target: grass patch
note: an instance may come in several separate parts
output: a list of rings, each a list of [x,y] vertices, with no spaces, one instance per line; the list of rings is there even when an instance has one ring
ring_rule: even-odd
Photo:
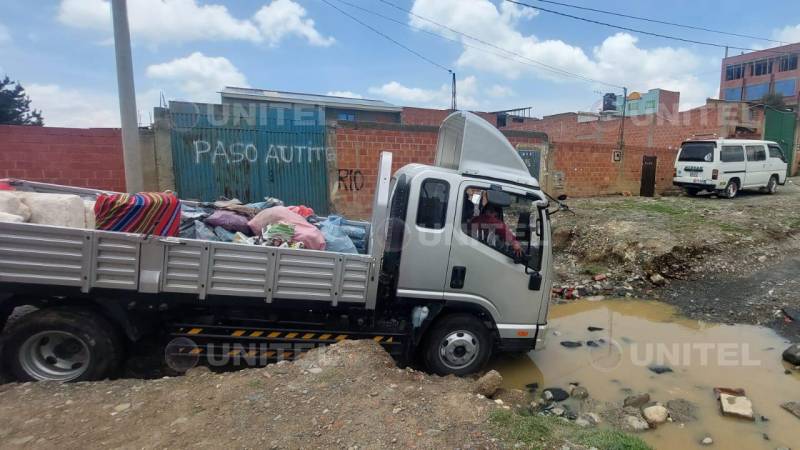
[[[639,438],[622,432],[608,429],[582,428],[558,418],[550,416],[523,415],[503,410],[495,410],[490,415],[490,422],[496,434],[508,444],[513,445],[518,442],[522,442],[536,448],[552,448],[568,442],[589,447],[595,447],[601,450],[647,450],[652,448]]]
[[[599,264],[588,263],[584,265],[583,272],[584,273],[592,276],[605,273],[608,271],[607,267]]]

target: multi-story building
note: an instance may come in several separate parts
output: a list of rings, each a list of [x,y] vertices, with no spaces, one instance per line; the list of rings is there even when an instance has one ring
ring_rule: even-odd
[[[720,89],[720,98],[729,101],[741,101],[756,102],[767,94],[772,93],[782,95],[787,106],[797,108],[800,89],[800,67],[797,60],[800,55],[800,43],[788,45],[727,57],[722,60]]]
[[[622,115],[623,104],[625,107],[625,115],[629,117],[638,115],[677,113],[679,103],[680,93],[661,89],[651,89],[645,93],[631,92],[628,96],[626,102],[622,97],[611,94],[604,96],[603,112],[607,115],[610,111],[617,115]]]

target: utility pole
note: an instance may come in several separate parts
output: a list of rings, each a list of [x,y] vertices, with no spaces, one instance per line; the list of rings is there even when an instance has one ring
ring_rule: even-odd
[[[620,152],[624,155],[624,126],[626,117],[627,101],[627,87],[623,87],[623,108],[619,132],[618,143],[618,148]]]
[[[144,190],[144,184],[138,131],[137,111],[136,104],[129,27],[126,0],[111,0],[112,10],[119,100],[121,123],[126,190],[132,194]]]
[[[451,109],[456,111],[457,107],[456,94],[456,73],[451,70],[450,72],[452,76],[452,94]]]

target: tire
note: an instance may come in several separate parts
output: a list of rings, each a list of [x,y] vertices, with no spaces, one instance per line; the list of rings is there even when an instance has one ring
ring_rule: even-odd
[[[725,189],[721,192],[721,196],[728,199],[734,199],[738,193],[739,189],[739,185],[737,181],[733,180],[730,180],[727,185]]]
[[[686,191],[687,195],[690,196],[694,197],[695,196],[699,193],[699,190],[697,189],[691,188],[687,188]]]
[[[766,193],[771,195],[776,193],[777,191],[778,185],[778,181],[777,176],[773,175],[768,182],[765,189]]]
[[[488,361],[492,353],[493,341],[489,330],[476,316],[469,314],[453,314],[441,318],[433,324],[423,344],[423,359],[427,368],[431,372],[442,376],[451,375],[463,376],[478,372]]]
[[[121,341],[111,324],[104,318],[90,311],[81,309],[55,308],[36,311],[25,316],[8,329],[3,346],[3,366],[7,373],[19,381],[46,381],[69,382],[99,380],[114,375],[121,363],[123,350]]]

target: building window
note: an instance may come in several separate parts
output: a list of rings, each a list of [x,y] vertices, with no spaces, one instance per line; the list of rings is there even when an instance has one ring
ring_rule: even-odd
[[[787,79],[775,81],[774,86],[774,92],[785,97],[789,97],[797,95],[797,79]]]
[[[449,185],[445,180],[431,179],[427,179],[421,184],[420,193],[416,222],[418,226],[431,229],[442,229],[445,225],[449,193]]]
[[[771,72],[771,64],[769,64],[767,60],[758,61],[752,64],[752,75],[757,76],[765,75]]]
[[[726,68],[726,80],[730,81],[731,80],[739,79],[743,78],[744,74],[744,64],[737,64],[735,65],[728,65]]]
[[[764,83],[755,85],[747,86],[746,91],[745,100],[749,101],[753,101],[761,99],[765,95],[769,93],[769,83]]]
[[[725,100],[734,101],[740,101],[741,99],[741,88],[737,87],[733,88],[726,88],[724,91],[724,98]]]
[[[783,56],[779,59],[779,71],[786,71],[797,70],[798,66],[798,54],[789,55]]]
[[[337,113],[337,120],[342,121],[355,121],[355,113],[353,112],[342,111]]]
[[[654,111],[656,108],[656,101],[654,100],[647,100],[644,107],[645,109],[645,111]]]

